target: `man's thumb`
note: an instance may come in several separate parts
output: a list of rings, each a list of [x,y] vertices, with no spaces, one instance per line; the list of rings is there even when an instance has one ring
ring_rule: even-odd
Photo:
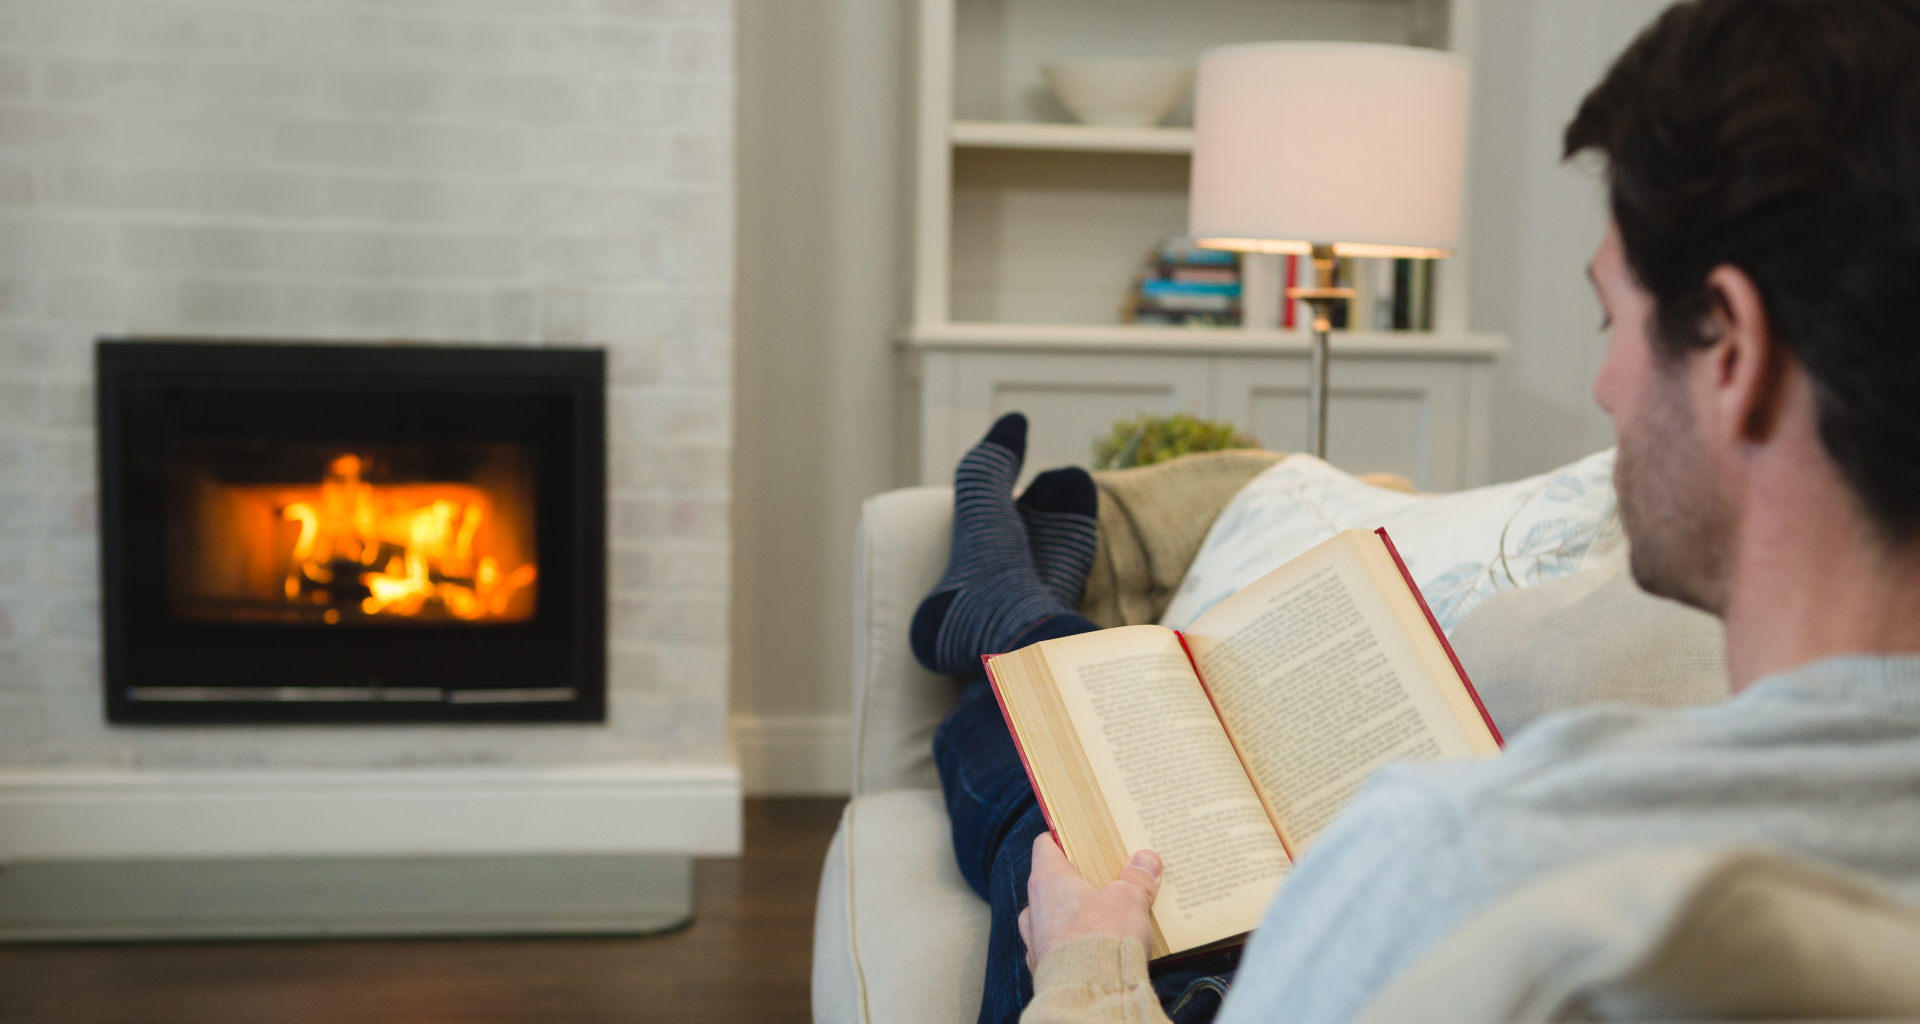
[[[1157,891],[1162,871],[1162,863],[1154,852],[1143,849],[1135,853],[1130,861],[1120,873],[1119,878],[1143,889],[1150,903]]]

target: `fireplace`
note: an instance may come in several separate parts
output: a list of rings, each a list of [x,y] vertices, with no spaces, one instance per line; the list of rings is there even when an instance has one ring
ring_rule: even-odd
[[[469,722],[602,720],[605,702],[604,355],[586,350],[102,340],[97,347],[106,708],[114,722]]]

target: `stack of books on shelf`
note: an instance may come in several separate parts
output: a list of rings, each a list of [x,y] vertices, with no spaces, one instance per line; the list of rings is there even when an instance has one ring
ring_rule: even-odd
[[[1133,286],[1122,314],[1125,322],[1142,325],[1237,326],[1242,322],[1242,272],[1238,253],[1194,247],[1190,238],[1168,238],[1155,247],[1146,269]],[[1356,297],[1333,315],[1333,329],[1360,331],[1431,331],[1434,326],[1434,261],[1421,259],[1343,258],[1339,262],[1339,283],[1356,291]],[[1280,264],[1283,288],[1316,286],[1315,269],[1311,258],[1286,254]],[[1279,326],[1286,331],[1310,326],[1313,313],[1305,302],[1282,299]]]
[[[1189,239],[1173,238],[1161,242],[1151,255],[1147,268],[1135,284],[1123,313],[1126,322],[1144,325],[1232,326],[1241,323],[1241,283],[1239,257],[1233,252],[1196,248]]]

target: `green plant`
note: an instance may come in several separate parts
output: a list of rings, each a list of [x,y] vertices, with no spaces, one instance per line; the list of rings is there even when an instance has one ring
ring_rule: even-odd
[[[1147,465],[1195,452],[1258,447],[1258,441],[1230,423],[1200,419],[1183,413],[1166,416],[1149,415],[1117,421],[1105,437],[1096,438],[1093,444],[1094,469],[1118,469]]]

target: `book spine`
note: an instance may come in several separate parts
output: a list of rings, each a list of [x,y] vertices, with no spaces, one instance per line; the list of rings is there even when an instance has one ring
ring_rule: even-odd
[[[1238,257],[1233,251],[1199,248],[1188,244],[1188,240],[1171,240],[1161,244],[1156,250],[1156,257],[1163,266],[1200,266],[1221,267],[1231,269],[1237,267]]]
[[[1384,527],[1373,531],[1380,537],[1400,574],[1414,597],[1441,647],[1447,656],[1475,707],[1496,743],[1504,750],[1504,738],[1488,712],[1458,657],[1429,607],[1420,589],[1411,576],[1404,562]]]
[[[1290,331],[1298,325],[1297,309],[1298,303],[1287,294],[1298,285],[1300,264],[1299,255],[1290,253],[1285,255],[1284,274],[1284,287],[1282,295],[1282,327]]]
[[[1410,301],[1412,329],[1420,331],[1431,331],[1434,325],[1433,311],[1434,277],[1436,270],[1436,260],[1424,259],[1417,262],[1413,277],[1413,293]]]
[[[1169,273],[1167,279],[1176,283],[1226,285],[1239,285],[1239,274],[1235,270],[1211,267],[1175,267]]]
[[[1371,312],[1371,285],[1369,271],[1370,260],[1355,258],[1348,264],[1346,283],[1355,293],[1349,304],[1348,329],[1362,332],[1372,327]]]
[[[1395,330],[1410,330],[1412,326],[1411,300],[1413,261],[1405,258],[1401,258],[1393,260],[1393,282],[1392,318],[1391,327]]]
[[[1237,296],[1241,293],[1241,284],[1236,280],[1225,282],[1192,282],[1172,280],[1146,280],[1141,283],[1142,293],[1149,296]]]
[[[1251,772],[1247,770],[1248,760],[1231,731],[1212,691],[1197,663],[1184,631],[1174,630],[1175,635],[1188,661],[1192,672],[1230,744],[1243,770],[1252,782]],[[1284,835],[1280,834],[1276,824],[1275,834],[1290,862],[1298,862],[1295,852]],[[1276,816],[1274,808],[1267,803],[1265,795],[1260,793],[1256,784],[1255,792],[1271,824]]]

